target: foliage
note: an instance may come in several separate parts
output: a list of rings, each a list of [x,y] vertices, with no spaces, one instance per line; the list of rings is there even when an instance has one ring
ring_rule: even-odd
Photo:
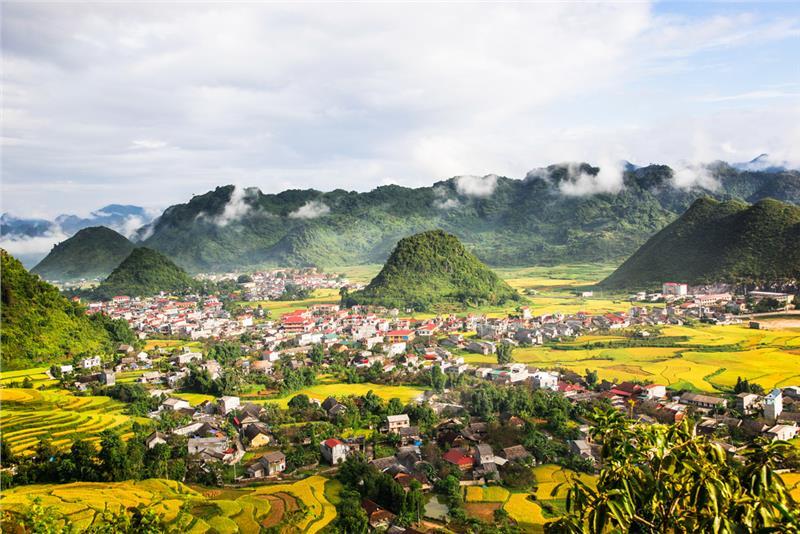
[[[2,367],[6,370],[30,367],[45,363],[61,361],[68,355],[107,351],[112,350],[112,343],[106,330],[86,316],[82,306],[63,297],[55,287],[28,273],[20,263],[3,249],[0,253],[1,264],[0,268],[2,299],[2,327],[0,334],[2,341]]]
[[[631,254],[653,234],[671,222],[697,198],[707,194],[719,198],[732,197],[754,202],[766,197],[798,203],[800,172],[742,172],[721,163],[710,170],[720,185],[715,191],[698,188],[689,190],[674,186],[673,170],[662,164],[624,170],[624,187],[617,192],[580,196],[563,195],[561,184],[575,179],[576,173],[596,174],[600,169],[584,165],[553,165],[521,180],[498,177],[493,193],[486,197],[470,197],[459,192],[456,179],[443,180],[430,187],[412,189],[394,185],[382,186],[368,192],[289,190],[276,194],[264,194],[255,189],[246,189],[243,202],[250,208],[241,219],[222,226],[214,224],[232,198],[235,188],[231,184],[192,198],[189,202],[169,207],[153,226],[153,233],[144,244],[163,252],[180,265],[193,272],[226,271],[248,265],[335,266],[384,262],[398,239],[438,227],[459,237],[478,258],[493,265],[523,265],[622,260]],[[289,215],[311,200],[328,206],[330,212],[314,219],[296,219]]]
[[[92,279],[106,277],[128,256],[135,246],[124,236],[104,226],[98,226],[81,229],[76,234],[55,246],[44,259],[31,269],[31,272],[40,275],[45,279],[52,280],[67,281],[81,279]]]
[[[500,365],[505,365],[511,363],[513,360],[513,346],[510,344],[502,343],[497,346],[497,363]]]
[[[724,281],[752,283],[796,280],[800,275],[800,208],[771,199],[761,200],[752,206],[739,201],[719,202],[709,198],[700,198],[674,222],[653,236],[600,285],[615,288],[637,288],[658,285],[666,281],[678,281],[693,284]],[[680,251],[680,254],[665,254],[664,251]]]
[[[795,452],[789,443],[760,441],[744,452],[744,463],[731,462],[723,449],[712,441],[695,435],[686,421],[673,426],[653,425],[631,425],[618,410],[596,411],[593,437],[602,443],[603,466],[594,489],[581,480],[574,480],[567,494],[567,514],[548,527],[550,532],[722,532],[795,530],[800,528],[798,509],[776,472]]]
[[[363,290],[348,294],[342,299],[345,305],[367,304],[401,308],[412,308],[419,311],[433,309],[443,305],[472,306],[499,305],[522,297],[463,247],[455,236],[436,230],[422,233],[400,240],[381,271]]]
[[[201,285],[185,273],[185,271],[176,265],[164,255],[151,249],[140,247],[133,250],[111,273],[98,287],[90,292],[93,297],[108,299],[116,295],[141,296],[151,296],[163,292],[180,293],[198,289]]]

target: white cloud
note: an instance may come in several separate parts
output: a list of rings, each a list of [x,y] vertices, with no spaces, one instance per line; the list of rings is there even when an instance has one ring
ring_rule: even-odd
[[[139,140],[135,140],[131,142],[131,149],[138,149],[153,150],[166,147],[167,143],[166,142],[152,139],[143,139]]]
[[[695,187],[699,187],[710,190],[716,190],[720,185],[716,178],[713,177],[710,170],[707,165],[683,162],[672,166],[673,172],[673,183],[675,187],[683,189],[690,189]]]
[[[455,183],[456,189],[460,195],[481,198],[491,196],[495,191],[497,184],[497,175],[490,174],[482,177],[478,176],[459,176],[455,178]]]
[[[794,11],[760,13],[750,5],[711,9],[724,15],[674,15],[668,2],[655,8],[649,2],[476,4],[355,4],[256,3],[231,5],[119,3],[92,4],[8,3],[3,9],[3,199],[15,212],[76,212],[81,205],[96,206],[119,200],[140,205],[172,204],[212,189],[224,179],[274,192],[290,187],[371,189],[388,178],[412,187],[460,174],[523,176],[530,167],[561,161],[599,162],[605,157],[639,162],[712,161],[725,155],[724,145],[736,147],[741,162],[763,152],[796,162],[800,116],[794,86],[779,87],[796,72],[787,67],[797,53],[798,14]],[[743,60],[740,53],[755,45],[785,43],[775,69],[766,61]],[[696,150],[695,131],[707,137],[702,150]],[[608,188],[605,178],[586,187]],[[770,79],[771,87],[758,87],[760,79]],[[702,101],[697,95],[710,95],[718,101]]]
[[[310,200],[298,209],[288,214],[289,218],[302,219],[312,219],[327,215],[331,210],[326,204],[321,201],[314,200]]]
[[[580,169],[578,165],[573,164],[568,166],[568,179],[559,183],[559,188],[562,193],[569,196],[581,196],[602,193],[615,193],[622,189],[623,185],[623,166],[622,162],[601,161],[598,165],[600,171],[595,175],[589,174]]]
[[[0,247],[6,250],[14,256],[35,255],[45,256],[57,244],[71,237],[65,233],[59,226],[53,225],[49,231],[44,235],[36,237],[30,237],[19,235],[6,235],[0,236]]]
[[[215,215],[211,215],[201,211],[197,216],[198,219],[206,220],[220,227],[224,227],[233,222],[239,221],[253,210],[252,205],[247,200],[258,194],[257,188],[247,188],[239,186],[233,186],[229,200],[225,205],[221,213]],[[145,232],[152,233],[152,229],[146,227]]]

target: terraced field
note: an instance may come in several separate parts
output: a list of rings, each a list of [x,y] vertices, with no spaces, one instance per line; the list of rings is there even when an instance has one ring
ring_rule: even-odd
[[[130,437],[127,432],[134,419],[124,413],[125,404],[105,396],[90,396],[80,397],[63,390],[52,390],[40,391],[32,389],[2,388],[0,392],[0,402],[2,406],[0,413],[0,429],[3,439],[8,442],[13,453],[24,455],[32,454],[40,439],[49,437],[53,445],[59,448],[68,448],[75,439],[86,439],[90,441],[99,441],[99,433],[107,429],[115,429],[123,432],[123,438]],[[140,422],[147,424],[149,420],[141,418]]]
[[[597,370],[601,379],[616,380],[648,380],[658,383],[702,391],[724,390],[733,386],[739,376],[757,383],[766,389],[800,383],[800,332],[794,329],[782,330],[755,330],[739,325],[724,326],[672,326],[663,328],[661,336],[686,337],[687,341],[677,341],[670,347],[643,347],[574,349],[588,343],[613,342],[616,336],[586,336],[562,345],[570,350],[559,350],[549,347],[520,348],[513,352],[516,361],[549,368],[564,367],[582,374],[587,369]],[[465,361],[472,363],[496,363],[495,357],[471,354],[465,356]]]
[[[264,527],[286,526],[288,531],[314,534],[327,526],[335,519],[340,483],[317,476],[293,483],[259,487],[255,489],[227,490],[193,488],[175,481],[157,479],[111,483],[79,483],[60,485],[40,485],[24,486],[4,491],[0,497],[0,506],[7,511],[18,512],[29,506],[35,497],[40,497],[44,506],[51,506],[79,531],[102,521],[102,513],[106,507],[111,511],[142,505],[153,509],[175,530],[189,533],[256,534]]]
[[[559,510],[563,511],[563,504],[567,489],[567,485],[559,486],[559,484],[571,481],[574,475],[591,486],[594,482],[594,477],[566,469],[556,465],[549,464],[532,468],[538,484],[534,494],[523,492],[512,492],[500,486],[467,486],[464,491],[465,509],[469,515],[492,522],[494,511],[500,508],[504,509],[512,519],[527,531],[542,532],[546,522],[551,521]],[[543,506],[553,511],[555,513],[545,513]],[[551,494],[558,487],[556,495]]]

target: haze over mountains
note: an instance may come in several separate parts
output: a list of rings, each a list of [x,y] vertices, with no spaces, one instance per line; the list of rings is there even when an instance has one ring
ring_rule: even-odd
[[[110,204],[92,212],[86,217],[70,214],[63,214],[52,219],[19,217],[6,212],[0,215],[0,235],[2,235],[2,246],[17,257],[22,263],[29,267],[33,266],[46,255],[54,245],[72,236],[82,229],[97,226],[105,226],[127,237],[133,235],[137,229],[151,221],[158,214],[152,210],[132,205]]]
[[[488,176],[461,176],[419,188],[384,185],[368,192],[292,190],[266,195],[256,188],[224,186],[166,209],[162,216],[138,230],[132,240],[161,252],[189,272],[234,270],[266,265],[327,267],[383,262],[399,239],[425,230],[441,229],[456,236],[482,261],[495,266],[530,265],[590,261],[623,261],[650,237],[676,219],[697,199],[706,196],[721,200],[736,199],[752,203],[768,197],[800,205],[800,172],[772,165],[766,170],[744,170],[761,166],[757,158],[746,164],[729,165],[721,162],[708,166],[674,171],[663,164],[638,167],[628,164],[620,174],[586,164],[562,164],[532,171],[523,179]]]

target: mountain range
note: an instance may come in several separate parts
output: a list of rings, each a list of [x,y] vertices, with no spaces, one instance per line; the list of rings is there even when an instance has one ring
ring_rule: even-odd
[[[570,262],[623,261],[657,232],[675,220],[699,197],[756,202],[768,197],[800,205],[800,172],[773,166],[765,170],[746,170],[761,165],[757,160],[735,166],[720,162],[701,168],[674,171],[666,165],[628,166],[616,177],[588,164],[559,164],[532,171],[524,179],[461,176],[438,182],[429,187],[409,188],[396,185],[382,186],[368,192],[291,190],[268,195],[255,188],[223,186],[166,209],[161,216],[138,230],[132,240],[162,253],[188,272],[239,270],[260,266],[313,266],[328,267],[383,262],[400,238],[438,228],[457,237],[478,259],[493,266],[542,265]]]
[[[692,285],[710,282],[790,282],[800,279],[800,207],[770,199],[761,200],[751,205],[735,200],[720,202],[707,197],[699,199],[681,216],[650,239],[600,285],[611,288],[654,288],[666,281],[686,282]]]

